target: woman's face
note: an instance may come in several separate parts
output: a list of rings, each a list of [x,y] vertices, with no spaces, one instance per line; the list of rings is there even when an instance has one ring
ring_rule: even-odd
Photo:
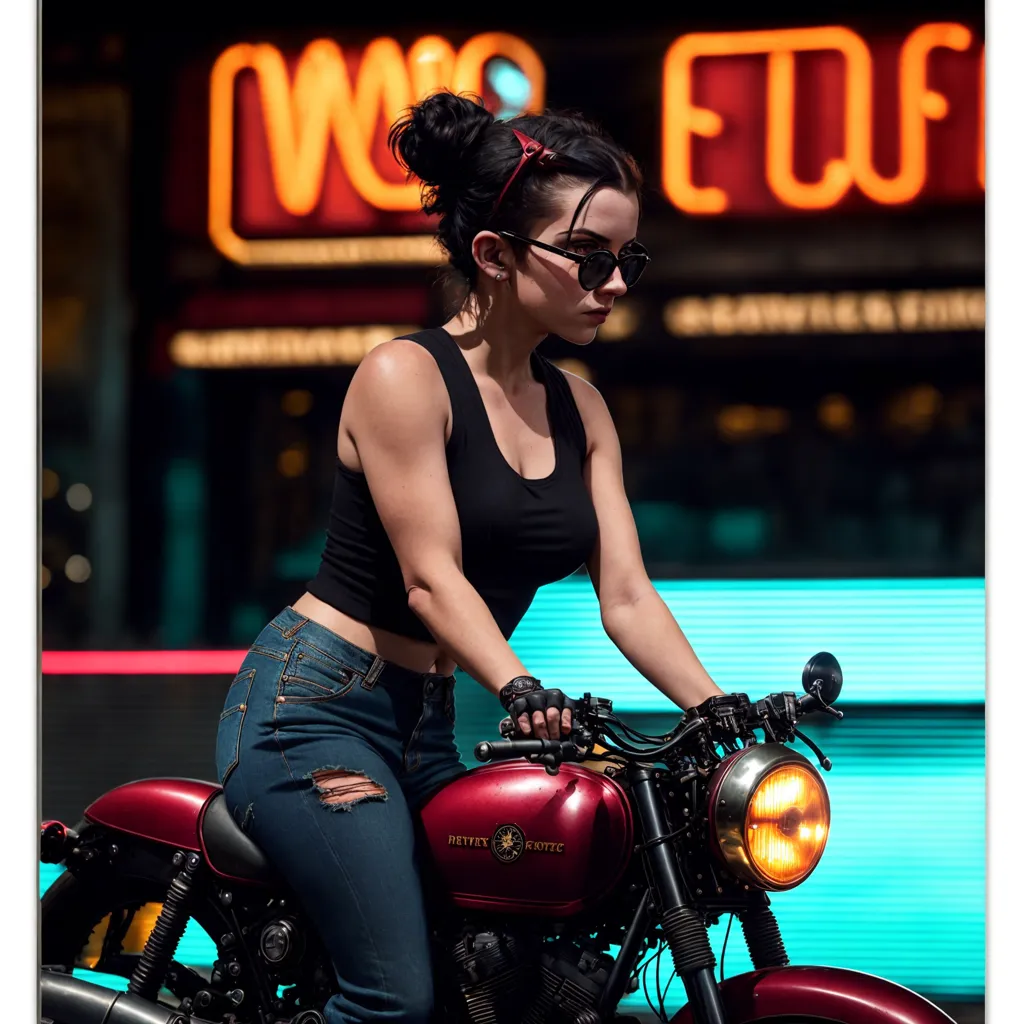
[[[525,255],[508,264],[513,292],[524,314],[535,322],[540,332],[555,335],[575,344],[590,344],[617,299],[628,291],[619,268],[594,291],[585,291],[578,282],[579,264],[567,258],[527,244]],[[535,222],[525,234],[532,238],[584,256],[598,249],[608,249],[618,256],[625,245],[636,239],[639,216],[639,205],[636,195],[608,187],[599,188],[587,201],[576,220],[570,241],[568,231],[578,205],[589,185],[568,186],[562,191],[558,210],[554,216]]]

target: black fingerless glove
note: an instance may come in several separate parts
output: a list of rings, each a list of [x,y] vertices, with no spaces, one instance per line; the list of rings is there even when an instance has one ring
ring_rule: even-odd
[[[568,707],[571,712],[575,712],[575,701],[557,689],[545,689],[539,680],[530,676],[520,676],[509,682],[498,694],[498,699],[514,722],[523,714],[528,715],[532,721],[533,712],[538,711],[546,713],[547,709],[554,707],[560,711]]]

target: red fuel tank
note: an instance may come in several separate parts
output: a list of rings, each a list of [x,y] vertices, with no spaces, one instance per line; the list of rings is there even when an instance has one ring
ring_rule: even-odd
[[[562,765],[557,775],[549,776],[542,766],[520,762],[480,766],[471,770],[434,795],[420,811],[435,872],[458,906],[507,913],[567,917],[598,903],[618,881],[628,863],[633,842],[632,810],[623,789],[612,779],[576,765]]]

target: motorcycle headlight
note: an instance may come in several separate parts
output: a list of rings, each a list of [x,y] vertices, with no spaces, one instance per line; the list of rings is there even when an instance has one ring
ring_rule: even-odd
[[[712,822],[712,842],[729,869],[743,881],[773,891],[791,889],[805,880],[817,866],[826,845],[830,822],[830,807],[827,791],[817,771],[805,757],[783,745],[767,743],[750,746],[726,759],[713,776],[709,791],[709,809]]]

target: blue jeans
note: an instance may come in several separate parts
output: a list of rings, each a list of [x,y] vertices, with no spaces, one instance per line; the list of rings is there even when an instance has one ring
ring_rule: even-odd
[[[258,635],[228,691],[216,738],[216,772],[235,822],[258,844],[298,897],[332,958],[339,989],[323,1010],[330,1024],[370,1021],[425,1022],[431,1014],[433,991],[428,929],[417,857],[413,814],[435,790],[464,771],[454,740],[454,677],[417,673],[379,658],[287,607]],[[372,782],[371,794],[344,801],[345,773],[353,773]]]

